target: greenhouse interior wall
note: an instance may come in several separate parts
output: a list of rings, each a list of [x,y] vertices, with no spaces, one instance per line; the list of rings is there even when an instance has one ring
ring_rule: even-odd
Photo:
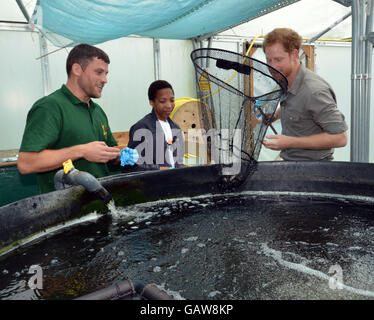
[[[129,36],[96,45],[108,53],[111,60],[109,67],[108,82],[104,88],[102,97],[96,100],[106,111],[112,131],[128,131],[133,124],[150,111],[147,95],[148,85],[157,78],[167,80],[173,85],[176,97],[196,97],[196,85],[195,72],[189,55],[194,48],[192,40],[159,40],[159,59],[156,63],[153,39],[134,36]],[[2,85],[0,89],[0,150],[19,149],[28,111],[34,102],[44,95],[41,63],[42,59],[38,59],[41,55],[38,32],[0,30],[0,44],[2,52],[0,81]],[[351,100],[351,42],[328,41],[330,42],[315,42],[315,71],[328,81],[335,90],[339,108],[345,116],[348,125],[350,128]],[[47,46],[50,81],[49,93],[55,90],[66,82],[65,62],[70,48],[58,50],[47,41]],[[210,46],[242,53],[244,41],[251,41],[240,38],[229,38],[215,36]],[[334,161],[350,161],[350,137],[347,147],[335,149]],[[277,160],[279,152],[262,148],[259,161]],[[266,61],[261,49],[256,51],[253,57],[262,61]],[[371,141],[369,162],[374,162],[374,147]],[[371,112],[371,123],[374,123],[374,112]],[[373,137],[373,126],[369,135]],[[203,41],[205,47],[208,41]],[[275,124],[280,128],[280,123]]]
[[[26,120],[27,113],[35,101],[43,96],[43,88],[42,73],[39,44],[39,37],[36,32],[16,31],[0,31],[0,45],[2,49],[2,58],[0,64],[1,73],[0,78],[2,85],[0,89],[0,150],[18,149],[21,142]],[[110,41],[97,45],[109,55],[111,61],[109,65],[108,82],[105,86],[101,98],[94,100],[103,107],[107,115],[112,131],[128,131],[132,124],[151,111],[147,95],[148,87],[156,78],[153,45],[153,39],[131,36]],[[196,89],[194,69],[190,57],[193,48],[191,40],[166,40],[160,40],[158,72],[158,78],[168,80],[173,86],[176,97],[194,97]],[[48,42],[47,52],[52,52],[48,56],[50,80],[50,93],[59,88],[66,83],[67,78],[65,65],[67,56],[71,48],[63,49],[54,52],[57,48]]]

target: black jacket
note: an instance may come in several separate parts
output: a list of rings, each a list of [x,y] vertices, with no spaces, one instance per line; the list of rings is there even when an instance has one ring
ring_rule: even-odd
[[[166,152],[168,144],[167,144],[163,130],[159,122],[153,109],[151,110],[153,111],[145,116],[130,128],[128,148],[136,148],[139,154],[139,161],[133,166],[125,166],[125,171],[159,170],[161,166],[170,166],[167,157]],[[173,156],[175,164],[175,168],[184,167],[183,162],[185,147],[183,133],[178,125],[169,118],[168,121],[172,130],[173,138],[171,146],[173,151]]]

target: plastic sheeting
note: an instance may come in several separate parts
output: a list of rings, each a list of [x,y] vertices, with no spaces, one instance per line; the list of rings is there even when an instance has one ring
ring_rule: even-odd
[[[129,35],[136,35],[156,38],[175,39],[187,39],[211,33],[215,33],[288,5],[299,0],[229,0],[98,0],[66,0],[62,1],[48,0],[38,0],[31,22],[39,29],[57,46],[65,45],[70,42],[96,44]],[[53,33],[60,35],[56,37]]]

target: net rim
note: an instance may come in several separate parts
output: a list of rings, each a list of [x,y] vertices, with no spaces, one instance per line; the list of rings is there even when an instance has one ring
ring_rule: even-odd
[[[251,68],[276,82],[279,86],[281,90],[275,90],[261,96],[265,96],[274,92],[282,91],[282,96],[287,94],[288,81],[286,77],[283,73],[271,66],[266,63],[254,58],[235,52],[223,49],[217,48],[198,48],[191,51],[190,57],[195,67],[201,71],[201,75],[204,72],[208,74],[211,77],[218,80],[220,82],[224,81],[220,79],[211,74],[206,70],[199,66],[196,61],[201,58],[210,58],[216,60],[218,60],[213,57],[209,56],[197,56],[197,53],[204,51],[222,52],[237,56],[246,59],[250,60],[270,69],[276,73],[280,75],[284,82],[278,80],[269,74],[267,74],[255,67],[251,66]],[[242,95],[247,97],[249,100],[260,98],[258,97],[253,97],[249,96],[233,87],[230,84],[226,83],[226,85],[238,92]],[[245,66],[249,66],[242,63],[238,64]]]

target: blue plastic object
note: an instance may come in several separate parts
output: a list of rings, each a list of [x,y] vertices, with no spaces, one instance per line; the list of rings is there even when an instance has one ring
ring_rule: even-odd
[[[262,115],[260,111],[259,112],[259,108],[263,105],[263,101],[261,100],[256,100],[255,104],[254,105],[253,112],[255,113],[256,117],[258,120],[261,119]]]
[[[126,147],[120,151],[120,155],[119,157],[121,161],[121,166],[129,165],[133,166],[138,160],[139,159],[139,155],[136,149],[132,149],[128,147]]]

